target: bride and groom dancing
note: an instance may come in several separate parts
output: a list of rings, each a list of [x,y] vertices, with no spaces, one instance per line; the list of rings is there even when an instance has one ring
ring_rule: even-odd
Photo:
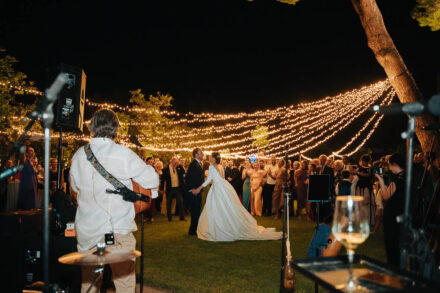
[[[208,176],[204,181],[204,174],[201,163],[204,155],[201,149],[197,148],[193,152],[193,159],[188,168],[186,175],[186,191],[189,192],[191,215],[191,222],[189,231],[189,235],[196,236],[202,240],[215,241],[258,240],[277,240],[282,238],[282,232],[276,232],[274,228],[266,228],[257,225],[256,221],[246,209],[242,205],[233,187],[228,181],[224,179],[224,171],[220,163],[221,159],[219,153],[212,153],[209,160],[210,164]],[[205,205],[202,212],[200,214],[201,204],[201,190],[209,184],[212,184],[207,197]]]

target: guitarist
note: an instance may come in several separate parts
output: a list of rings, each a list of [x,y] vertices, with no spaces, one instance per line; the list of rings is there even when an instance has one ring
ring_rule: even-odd
[[[81,147],[73,157],[70,172],[70,181],[73,191],[77,194],[78,206],[75,221],[75,226],[79,251],[86,251],[92,249],[99,241],[107,244],[106,250],[125,249],[133,250],[136,246],[136,241],[132,232],[138,230],[134,221],[135,214],[133,202],[125,201],[120,194],[107,193],[106,189],[114,189],[113,185],[103,177],[102,173],[98,172],[86,156],[85,147]],[[116,143],[119,126],[119,120],[113,111],[106,109],[101,109],[94,113],[89,128],[93,136],[89,146],[97,160],[106,171],[128,188],[132,189],[132,179],[143,188],[152,190],[152,198],[156,198],[159,181],[158,175],[152,167],[148,165],[131,150]],[[135,292],[135,262],[132,260],[120,263],[111,264],[113,279],[117,292]],[[94,278],[94,266],[82,266],[82,292],[86,292]],[[96,287],[91,292],[95,292],[100,289]]]

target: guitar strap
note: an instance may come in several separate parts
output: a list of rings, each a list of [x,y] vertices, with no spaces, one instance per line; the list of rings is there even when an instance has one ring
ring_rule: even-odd
[[[86,154],[88,160],[101,176],[114,186],[116,190],[120,190],[127,187],[123,184],[106,170],[99,162],[92,151],[90,146],[89,144],[84,146],[84,150]]]
[[[149,202],[150,198],[139,193],[133,191],[128,188],[112,175],[99,163],[91,149],[90,145],[85,145],[84,150],[86,154],[87,159],[97,171],[101,176],[114,186],[115,190],[107,189],[106,190],[107,193],[111,193],[118,194],[122,195],[124,200],[132,202],[140,201]]]

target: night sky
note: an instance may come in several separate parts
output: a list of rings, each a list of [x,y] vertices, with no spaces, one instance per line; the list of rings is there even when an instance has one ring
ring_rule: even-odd
[[[174,96],[174,109],[181,112],[193,111],[226,112],[250,111],[297,103],[304,100],[317,99],[363,86],[387,77],[367,45],[366,38],[358,17],[349,0],[303,0],[293,6],[271,0],[250,2],[243,0],[216,1],[212,0],[196,1],[125,1],[114,3],[103,1],[29,1],[8,1],[1,9],[1,46],[20,61],[16,68],[26,73],[43,90],[45,86],[45,69],[61,62],[82,67],[87,75],[87,96],[94,101],[111,101],[123,104],[128,102],[129,90],[141,88],[147,95],[159,91]],[[437,91],[437,73],[440,69],[440,32],[432,32],[427,28],[421,28],[409,15],[415,2],[403,0],[378,1],[391,36],[424,95],[428,98]]]

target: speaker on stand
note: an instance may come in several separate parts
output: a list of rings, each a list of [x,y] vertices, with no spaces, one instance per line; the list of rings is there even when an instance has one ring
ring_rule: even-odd
[[[84,70],[78,67],[64,64],[60,64],[58,68],[54,71],[57,75],[60,72],[65,72],[67,79],[67,83],[59,94],[59,98],[54,107],[54,113],[55,117],[54,122],[54,130],[70,131],[75,132],[82,132],[83,130],[86,83],[86,76]]]

